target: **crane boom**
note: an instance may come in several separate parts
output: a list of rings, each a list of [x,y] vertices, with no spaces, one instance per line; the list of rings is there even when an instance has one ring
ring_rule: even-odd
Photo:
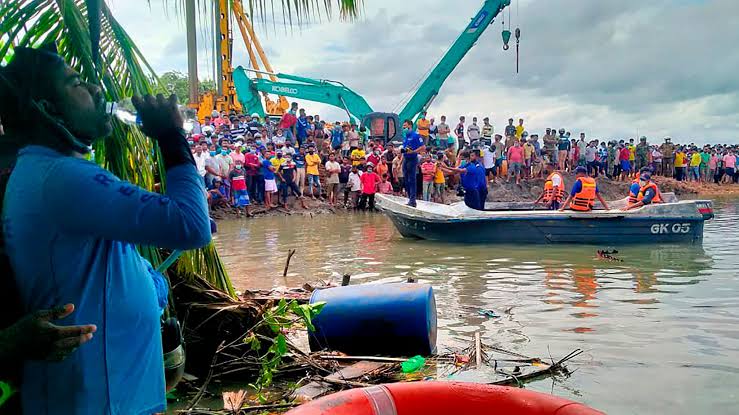
[[[364,98],[339,82],[324,80],[318,80],[292,75],[267,73],[270,77],[274,76],[278,80],[274,82],[270,79],[260,78],[255,79],[247,77],[247,69],[239,67],[234,70],[233,76],[236,90],[243,107],[250,112],[254,112],[262,116],[266,115],[258,93],[268,93],[332,105],[346,111],[349,117],[359,121],[367,114],[371,113],[372,109]],[[279,81],[286,80],[295,82]]]
[[[511,0],[486,0],[481,8],[440,61],[429,74],[399,114],[400,120],[415,119],[420,113],[428,108],[438,94],[441,87],[448,77],[499,13],[506,7],[510,5]]]

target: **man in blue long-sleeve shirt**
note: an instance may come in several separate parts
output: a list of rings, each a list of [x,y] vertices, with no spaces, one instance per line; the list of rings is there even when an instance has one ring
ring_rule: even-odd
[[[418,158],[419,154],[424,152],[426,148],[423,140],[419,134],[413,130],[413,122],[410,120],[405,120],[403,126],[404,137],[402,150],[403,154],[403,164],[402,164],[404,179],[404,186],[409,199],[408,206],[416,207],[417,183]]]
[[[111,117],[105,112],[104,97],[99,87],[85,82],[53,51],[16,48],[13,61],[0,71],[0,113],[9,139],[23,144],[8,183],[2,211],[5,242],[25,313],[74,302],[77,312],[62,321],[63,325],[93,324],[98,328],[92,338],[62,362],[26,361],[23,366],[21,390],[23,413],[34,414],[150,414],[166,410],[160,315],[166,303],[166,284],[136,249],[137,244],[177,249],[193,249],[209,243],[211,235],[204,189],[185,139],[175,97],[134,99],[145,133],[157,141],[163,157],[158,161],[166,170],[167,195],[152,193],[124,181],[82,157],[94,140],[111,133]]]

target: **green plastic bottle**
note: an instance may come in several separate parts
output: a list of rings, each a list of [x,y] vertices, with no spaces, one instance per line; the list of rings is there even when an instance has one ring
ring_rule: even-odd
[[[407,360],[401,364],[402,372],[405,373],[413,373],[419,370],[425,366],[426,361],[422,356],[418,355]]]

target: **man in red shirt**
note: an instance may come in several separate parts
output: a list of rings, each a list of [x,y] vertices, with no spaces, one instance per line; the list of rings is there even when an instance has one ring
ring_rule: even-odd
[[[362,185],[362,192],[358,206],[358,209],[365,210],[368,200],[369,202],[369,210],[375,210],[374,200],[378,185],[382,179],[374,172],[374,166],[369,162],[366,167],[366,172],[359,177]]]
[[[520,184],[521,174],[523,170],[524,154],[524,150],[521,146],[520,141],[514,139],[514,145],[508,149],[507,157],[508,161],[508,171],[509,175],[506,182],[510,182],[510,176],[514,175],[516,179],[516,184]]]
[[[286,139],[292,141],[290,142],[295,143],[296,138],[297,134],[296,130],[297,118],[296,114],[298,109],[298,105],[295,101],[291,105],[291,109],[283,115],[281,119],[278,127],[283,130]]]
[[[246,182],[250,198],[259,204],[263,199],[262,194],[259,190],[264,181],[263,176],[260,176],[259,172],[261,165],[259,158],[253,148],[251,149],[244,155],[244,163],[246,174]]]
[[[619,153],[619,161],[621,169],[620,180],[625,181],[627,180],[631,170],[631,167],[629,159],[630,157],[630,151],[628,147],[622,144],[621,143]]]

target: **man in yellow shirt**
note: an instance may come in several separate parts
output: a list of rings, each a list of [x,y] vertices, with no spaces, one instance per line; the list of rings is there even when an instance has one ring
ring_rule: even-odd
[[[519,140],[522,138],[522,134],[525,130],[524,125],[523,126],[524,121],[521,117],[518,121],[519,123],[515,128],[515,135]]]
[[[315,184],[317,188],[318,192],[318,197],[321,198],[321,186],[319,174],[319,167],[318,167],[321,163],[321,158],[315,151],[315,147],[312,146],[308,148],[308,153],[305,157],[306,167],[306,172],[311,198],[315,199],[315,196],[313,192],[313,185]]]
[[[366,154],[365,150],[361,148],[355,148],[351,153],[352,166],[358,166],[362,164],[364,164],[365,160]]]
[[[531,141],[529,141],[527,136],[523,135],[521,141],[523,143],[524,153],[524,178],[531,178],[531,170],[533,157],[535,149]]]
[[[690,168],[688,172],[688,180],[693,181],[700,181],[700,168],[702,160],[701,155],[697,148],[693,148],[692,153],[690,157],[690,165],[689,163]]]
[[[430,131],[430,121],[425,118],[427,114],[425,111],[420,114],[420,118],[416,122],[417,131],[423,140],[425,145],[429,144],[428,143]]]
[[[682,147],[679,147],[675,155],[675,160],[674,164],[675,168],[675,179],[682,182],[685,178],[685,173],[687,164],[686,157]]]

